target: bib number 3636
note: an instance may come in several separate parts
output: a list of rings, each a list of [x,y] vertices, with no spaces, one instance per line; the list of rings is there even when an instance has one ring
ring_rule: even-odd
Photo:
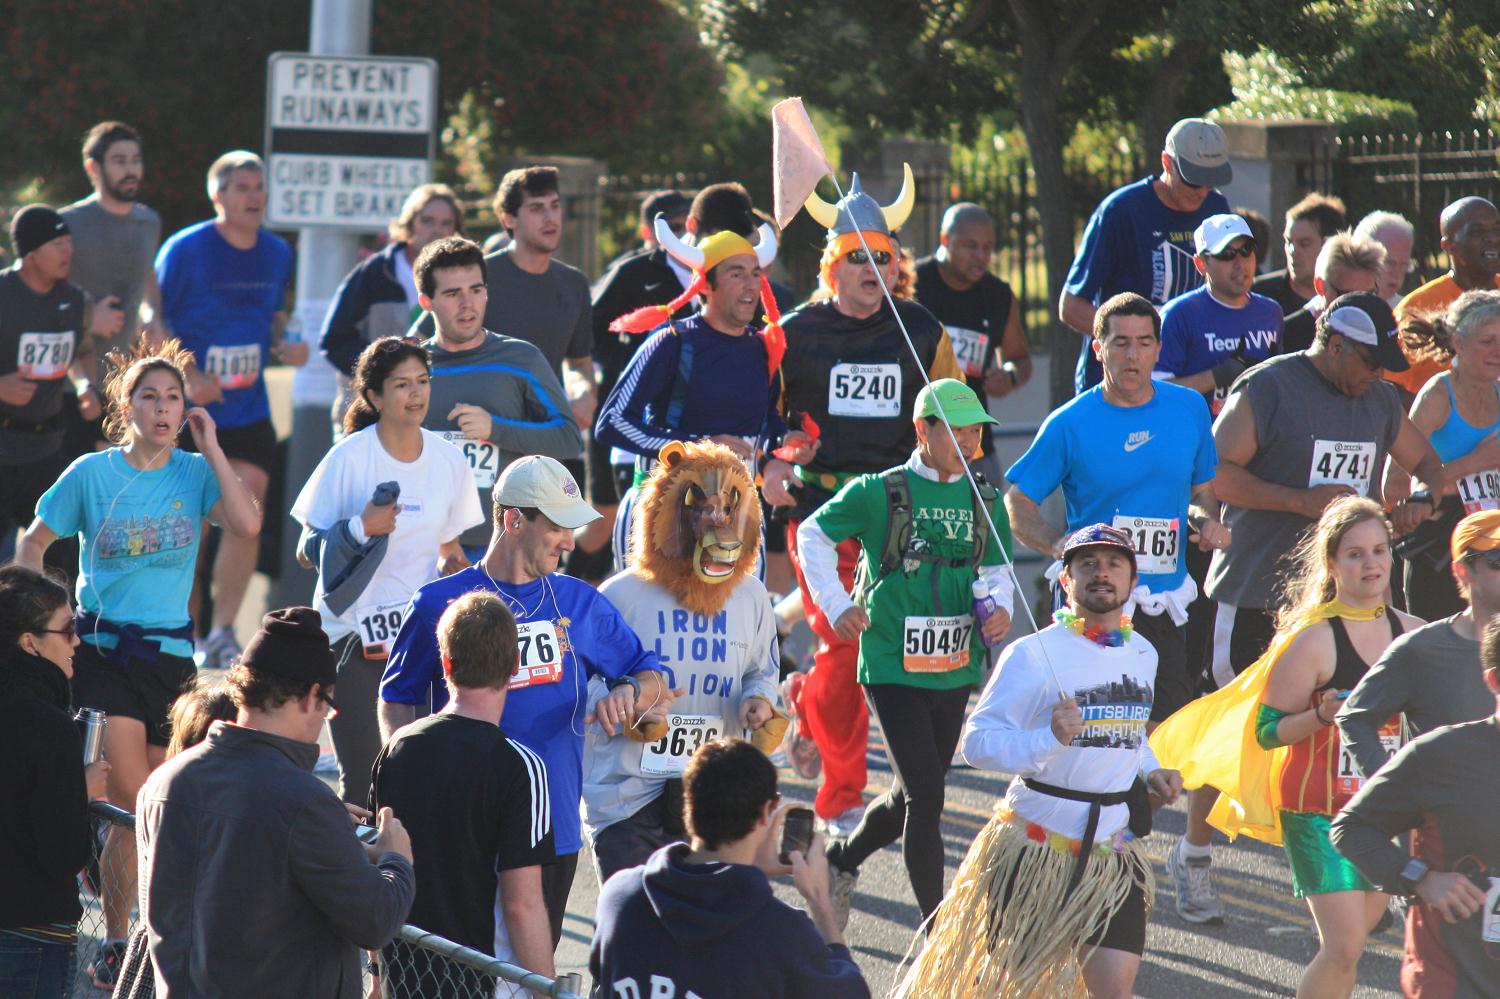
[[[895,363],[869,364],[841,363],[831,367],[828,397],[829,415],[861,418],[899,417],[901,406],[902,374],[900,365]]]
[[[968,664],[973,624],[972,614],[946,617],[907,616],[904,620],[903,643],[903,668],[907,673],[940,673],[961,669]]]
[[[703,715],[669,715],[667,719],[669,727],[667,734],[655,742],[643,747],[641,769],[643,775],[658,777],[681,777],[688,760],[696,749],[719,736],[722,723],[720,718]]]

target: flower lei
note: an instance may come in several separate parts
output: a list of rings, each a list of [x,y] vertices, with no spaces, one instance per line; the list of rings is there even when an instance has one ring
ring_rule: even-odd
[[[1081,618],[1076,614],[1066,609],[1059,609],[1053,613],[1053,619],[1057,624],[1086,639],[1106,648],[1123,646],[1133,634],[1133,626],[1129,618],[1121,617],[1121,628],[1107,631],[1098,626],[1086,628]]]

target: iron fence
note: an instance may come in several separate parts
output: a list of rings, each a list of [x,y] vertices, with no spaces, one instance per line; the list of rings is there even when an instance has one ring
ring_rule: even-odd
[[[582,999],[580,975],[572,974],[551,978],[499,960],[408,924],[381,953],[380,995],[388,999],[484,999],[495,997],[540,995],[558,999]],[[75,999],[97,999],[110,990],[96,987],[90,969],[107,937],[104,900],[129,899],[119,907],[128,916],[122,937],[134,940],[138,926],[138,913],[135,906],[134,851],[125,854],[117,844],[106,847],[110,836],[134,837],[135,815],[99,801],[89,806],[96,825],[94,856],[80,878],[80,896],[84,911],[78,926],[77,964],[72,995]],[[136,997],[153,994],[148,981],[142,988],[132,974],[120,983],[118,994]],[[367,972],[364,991],[368,994],[372,984]],[[123,870],[128,857],[130,871]]]

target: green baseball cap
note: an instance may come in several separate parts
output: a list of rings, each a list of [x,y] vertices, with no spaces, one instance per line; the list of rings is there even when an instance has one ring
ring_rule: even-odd
[[[964,427],[984,423],[996,424],[1000,421],[992,417],[974,391],[964,382],[951,378],[943,378],[932,382],[921,390],[915,402],[916,418],[935,417],[944,420],[952,427]]]

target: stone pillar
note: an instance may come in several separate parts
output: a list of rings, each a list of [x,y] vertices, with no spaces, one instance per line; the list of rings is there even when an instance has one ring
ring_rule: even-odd
[[[950,168],[950,147],[945,143],[916,139],[884,139],[873,149],[853,149],[846,151],[839,179],[847,190],[849,172],[858,172],[863,188],[883,205],[891,203],[899,193],[903,175],[902,163],[909,163],[913,171],[916,188],[916,202],[912,213],[900,233],[903,246],[920,258],[931,254],[936,248],[941,217],[948,203],[947,180]]]
[[[1232,206],[1249,208],[1264,214],[1273,230],[1272,246],[1261,249],[1268,259],[1267,268],[1276,269],[1286,266],[1281,236],[1284,229],[1284,213],[1302,197],[1317,188],[1321,166],[1329,154],[1329,148],[1336,135],[1336,128],[1332,123],[1319,120],[1291,121],[1219,121],[1227,137],[1234,180],[1222,190]]]

